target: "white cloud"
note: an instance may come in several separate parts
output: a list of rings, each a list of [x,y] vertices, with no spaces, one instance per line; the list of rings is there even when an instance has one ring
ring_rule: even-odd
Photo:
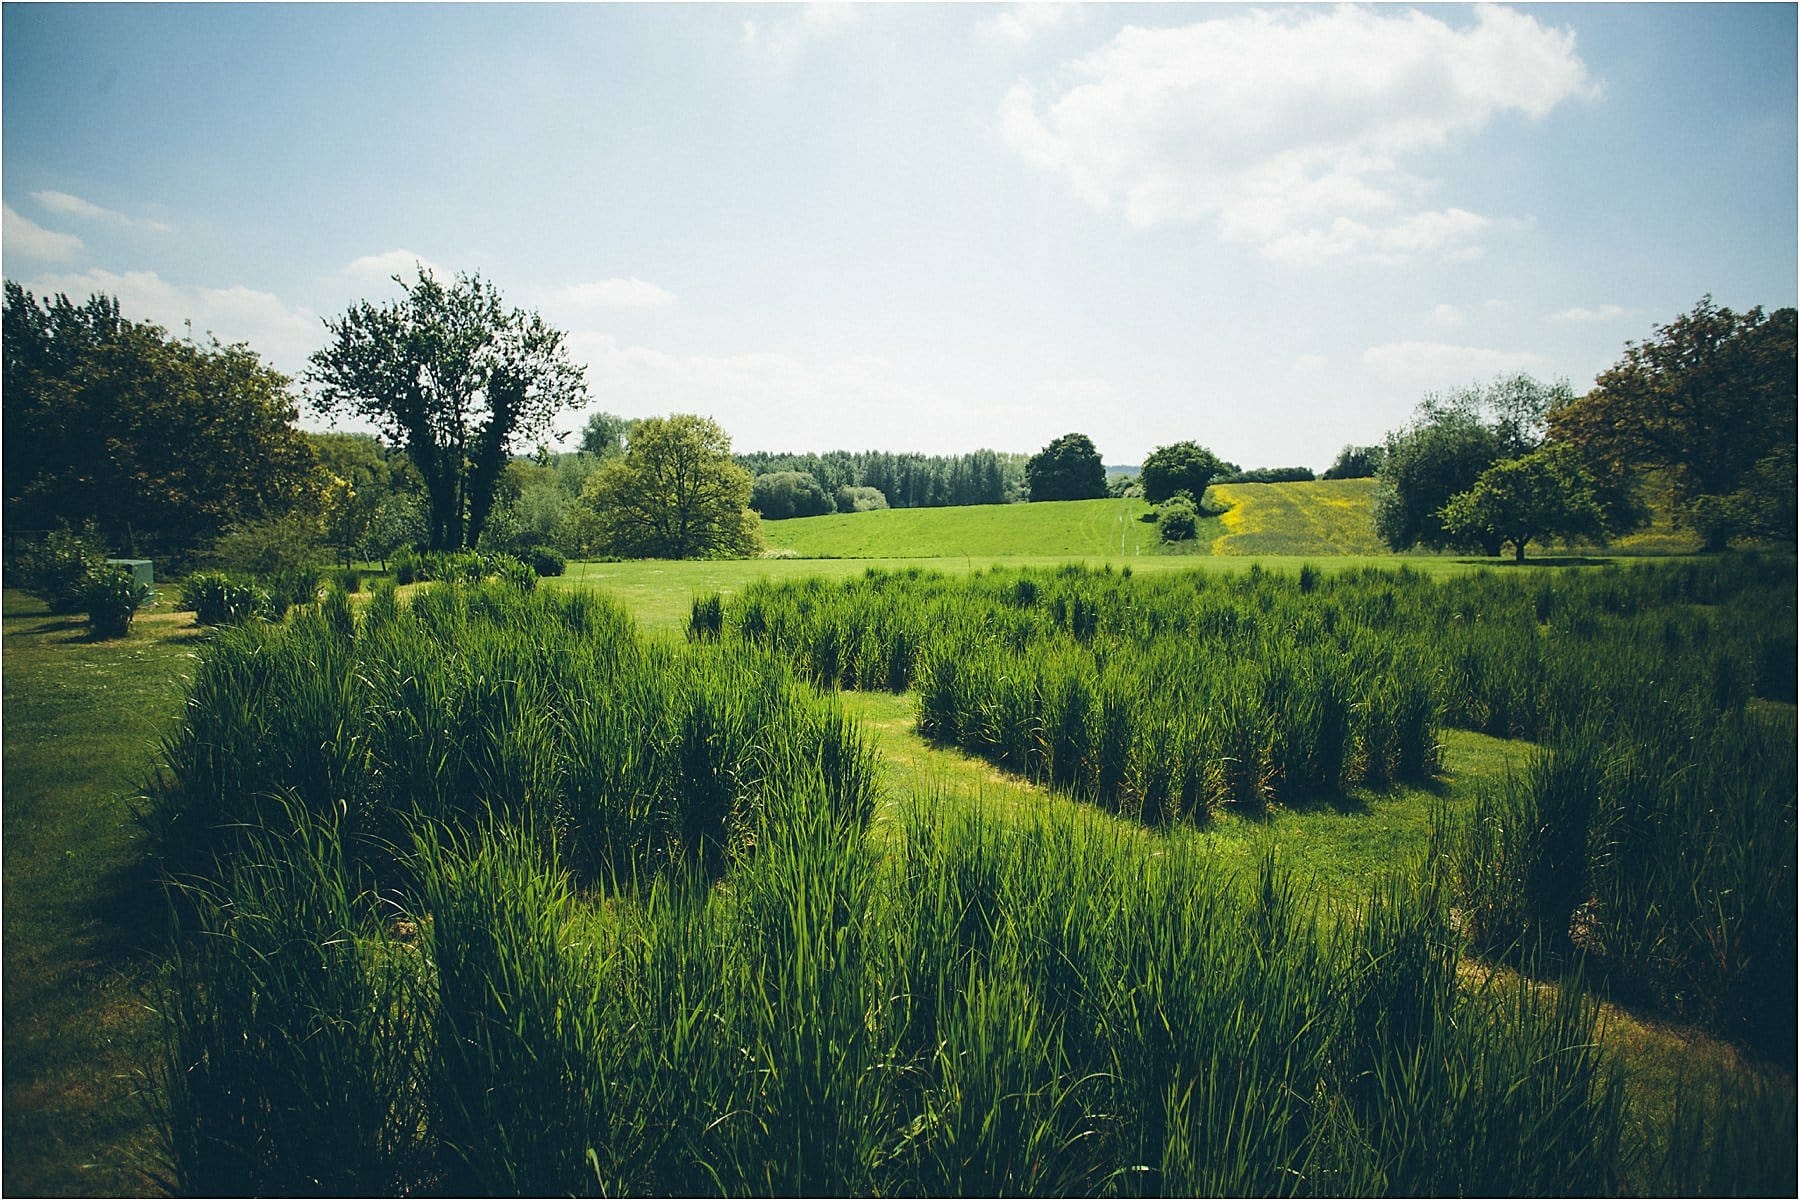
[[[31,193],[32,197],[44,208],[58,214],[106,222],[127,227],[140,228],[163,233],[172,232],[172,227],[159,221],[135,218],[111,209],[103,207],[68,193],[52,190],[42,190]]]
[[[325,342],[325,331],[318,316],[305,309],[287,306],[274,294],[245,287],[208,288],[171,284],[153,272],[116,273],[97,268],[80,273],[40,276],[25,285],[37,295],[67,294],[78,302],[97,292],[118,297],[122,315],[131,320],[155,322],[177,337],[187,335],[186,323],[191,321],[195,338],[203,338],[209,331],[223,343],[244,342],[279,369],[292,375],[302,370],[306,357]]]
[[[976,29],[979,36],[1017,46],[1027,45],[1040,35],[1069,27],[1079,22],[1083,15],[1080,6],[1067,0],[1037,0],[1033,2],[1011,4],[1001,11],[977,23]]]
[[[387,252],[359,257],[345,267],[342,273],[363,283],[386,283],[396,274],[410,281],[416,278],[420,268],[448,283],[454,274],[445,271],[423,255],[407,249],[396,249]]]
[[[741,27],[742,44],[750,54],[779,67],[786,67],[812,44],[829,38],[855,22],[859,14],[856,6],[848,3],[814,2],[786,12],[780,19],[764,21],[745,19]]]
[[[73,258],[84,249],[81,239],[73,235],[48,230],[18,213],[9,206],[2,206],[0,210],[0,242],[7,257],[17,255],[41,261],[60,262]]]
[[[1463,324],[1466,318],[1462,309],[1447,303],[1440,303],[1434,307],[1426,317],[1427,324],[1440,328],[1454,328]]]
[[[1573,324],[1586,324],[1608,322],[1635,315],[1636,311],[1611,303],[1592,307],[1574,307],[1565,309],[1550,315],[1547,320],[1554,323]]]
[[[582,307],[596,306],[611,308],[640,308],[664,306],[675,303],[675,295],[655,284],[632,277],[628,278],[612,278],[563,288],[552,294],[551,301]]]
[[[1473,24],[1461,31],[1418,11],[1345,8],[1259,11],[1167,29],[1124,28],[1111,42],[1068,65],[1075,82],[1044,95],[1027,79],[1013,84],[997,111],[1001,134],[1028,162],[1064,176],[1080,198],[1141,228],[1178,220],[1212,220],[1225,238],[1258,246],[1269,256],[1296,263],[1347,256],[1400,260],[1427,255],[1468,256],[1492,219],[1457,207],[1428,208],[1421,202],[1433,183],[1406,168],[1508,112],[1539,119],[1566,99],[1595,93],[1569,34],[1504,8],[1477,8]]]
[[[1297,357],[1292,364],[1294,370],[1311,373],[1321,370],[1327,366],[1329,361],[1326,357],[1315,353],[1306,353]]]
[[[1531,369],[1543,365],[1543,357],[1533,352],[1501,350],[1421,341],[1402,341],[1371,347],[1363,352],[1364,363],[1387,375],[1437,381],[1476,378]]]

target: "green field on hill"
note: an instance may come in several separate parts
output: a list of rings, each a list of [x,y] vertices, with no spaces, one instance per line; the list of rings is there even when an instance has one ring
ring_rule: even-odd
[[[1218,484],[1209,490],[1209,504],[1225,511],[1218,520],[1223,531],[1210,542],[1210,552],[1217,555],[1362,555],[1382,553],[1387,549],[1376,534],[1372,517],[1375,479],[1352,479],[1281,483]]]
[[[763,522],[764,538],[771,549],[804,558],[925,558],[1039,556],[1108,557],[1226,555],[1338,556],[1384,554],[1370,515],[1373,479],[1266,484],[1221,484],[1208,490],[1208,504],[1220,514],[1202,519],[1194,542],[1168,547],[1159,541],[1151,506],[1138,498],[890,510]]]
[[[1139,520],[1152,509],[1141,500],[1096,500],[888,510],[762,522],[767,545],[806,558],[905,558],[975,556],[1132,556],[1156,553],[1159,545],[1154,523]],[[1216,518],[1202,522],[1201,539],[1216,537],[1221,531]]]

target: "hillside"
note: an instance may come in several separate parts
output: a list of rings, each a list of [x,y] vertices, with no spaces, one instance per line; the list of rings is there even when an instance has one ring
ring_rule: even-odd
[[[1108,500],[892,510],[762,522],[765,539],[772,549],[808,558],[900,558],[976,556],[1137,556],[1166,554],[1153,523],[1141,519],[1153,510],[1141,500]],[[1294,483],[1217,485],[1208,491],[1208,505],[1226,512],[1201,521],[1196,542],[1170,551],[1190,555],[1363,555],[1384,553],[1369,516],[1372,479]]]
[[[889,510],[762,522],[767,545],[802,557],[891,558],[1027,555],[1032,556],[1144,555],[1157,553],[1159,544],[1153,524],[1139,519],[1151,509],[1142,500],[1098,500]],[[1200,538],[1211,539],[1224,532],[1215,518],[1202,523]]]
[[[1364,555],[1384,553],[1387,549],[1375,532],[1371,511],[1375,482],[1373,478],[1264,484],[1250,483],[1214,485],[1207,495],[1211,507],[1226,509],[1220,521],[1224,531],[1211,542],[1211,553],[1217,555]]]

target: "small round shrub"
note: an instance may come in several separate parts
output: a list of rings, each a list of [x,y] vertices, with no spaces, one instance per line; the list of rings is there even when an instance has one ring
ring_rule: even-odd
[[[548,546],[539,545],[528,548],[521,556],[530,564],[537,575],[541,577],[558,577],[564,574],[566,567],[566,558],[560,551]]]
[[[150,586],[137,581],[130,568],[102,563],[87,574],[82,603],[87,612],[90,631],[95,638],[119,638],[128,635],[136,612],[155,595]]]
[[[421,574],[422,566],[418,552],[409,548],[398,552],[393,559],[394,580],[399,585],[408,585],[419,581],[423,578]]]
[[[335,573],[334,582],[338,588],[347,594],[356,594],[362,590],[362,572],[355,568],[342,568]]]
[[[1197,533],[1197,511],[1192,501],[1182,493],[1163,505],[1158,512],[1157,523],[1160,539],[1165,542],[1178,542],[1194,539]]]

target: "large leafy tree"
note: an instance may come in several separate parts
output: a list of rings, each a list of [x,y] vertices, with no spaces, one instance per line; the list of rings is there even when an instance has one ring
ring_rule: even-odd
[[[1092,440],[1084,434],[1070,433],[1054,440],[1029,460],[1026,466],[1026,480],[1030,501],[1070,500],[1104,498],[1107,494],[1104,466]]]
[[[1521,457],[1498,461],[1482,472],[1471,489],[1457,495],[1444,505],[1439,515],[1446,530],[1486,543],[1511,543],[1517,561],[1523,562],[1529,541],[1543,539],[1604,538],[1604,516],[1576,455],[1568,446],[1551,443]]]
[[[1502,544],[1494,536],[1446,528],[1440,513],[1452,497],[1473,487],[1480,474],[1497,461],[1520,457],[1536,449],[1543,439],[1550,414],[1571,401],[1572,393],[1565,381],[1545,385],[1527,374],[1516,374],[1441,394],[1429,394],[1421,401],[1412,424],[1387,435],[1374,505],[1377,533],[1396,551],[1419,545],[1434,549],[1474,545],[1496,555]]]
[[[588,479],[582,498],[597,514],[604,549],[626,557],[681,559],[744,556],[761,550],[760,530],[755,515],[748,508],[752,483],[750,473],[732,461],[729,436],[714,420],[694,415],[679,414],[664,418],[648,418],[637,424],[624,455],[609,460]]]
[[[1203,498],[1207,487],[1213,478],[1223,473],[1225,465],[1209,450],[1192,441],[1181,441],[1155,449],[1144,461],[1139,480],[1145,500],[1153,504],[1161,504],[1180,492],[1186,491],[1197,505]]]
[[[476,275],[460,275],[448,287],[422,268],[416,283],[395,277],[405,293],[401,301],[377,305],[364,300],[327,325],[333,341],[312,356],[308,375],[313,409],[322,415],[355,417],[372,422],[391,440],[404,447],[423,480],[428,500],[428,538],[434,550],[477,546],[493,507],[503,471],[514,449],[544,432],[555,414],[587,402],[583,370],[568,359],[563,335],[534,313],[506,308],[496,288]]]
[[[1698,531],[1710,549],[1719,549],[1736,532],[1793,538],[1796,365],[1796,314],[1791,307],[1765,314],[1759,306],[1741,314],[1713,304],[1710,295],[1642,343],[1629,343],[1621,360],[1599,376],[1592,391],[1551,413],[1552,436],[1576,449],[1603,489],[1625,487],[1646,468],[1662,468],[1673,484],[1678,517]]]
[[[41,530],[93,520],[111,546],[132,553],[186,554],[217,536],[227,526],[281,512],[301,499],[314,484],[314,455],[294,423],[297,416],[287,377],[265,365],[246,345],[171,339],[159,326],[125,319],[115,298],[97,294],[78,305],[62,294],[41,302],[15,282],[4,283],[4,444],[5,522],[13,532]]]

